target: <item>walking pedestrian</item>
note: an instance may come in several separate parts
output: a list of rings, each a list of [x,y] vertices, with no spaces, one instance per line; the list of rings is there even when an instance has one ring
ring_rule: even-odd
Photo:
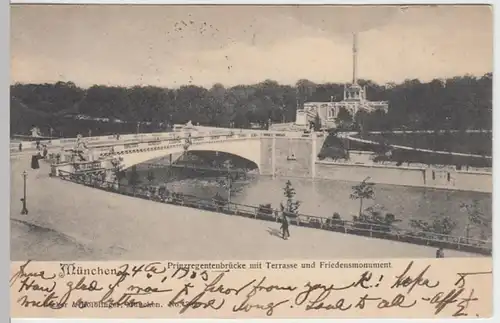
[[[38,169],[40,168],[39,164],[39,160],[41,156],[39,152],[37,154],[33,155],[32,154],[31,164],[31,168],[34,169]]]
[[[289,225],[288,220],[285,214],[283,214],[281,227],[282,233],[282,237],[285,241],[286,240],[290,237],[289,229]]]
[[[19,151],[22,152],[22,142],[20,142],[19,145]]]
[[[442,247],[440,247],[436,252],[436,258],[444,258],[444,252]]]

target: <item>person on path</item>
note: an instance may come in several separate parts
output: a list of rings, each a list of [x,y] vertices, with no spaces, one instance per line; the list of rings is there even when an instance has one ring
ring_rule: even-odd
[[[285,241],[286,240],[290,237],[289,229],[289,225],[287,217],[283,214],[282,222],[281,227],[282,233],[282,237]]]
[[[442,247],[440,247],[436,252],[436,258],[444,258],[444,252]]]
[[[31,168],[34,169],[38,169],[40,168],[39,164],[39,160],[41,157],[40,152],[36,153],[38,154],[32,155],[31,162]]]

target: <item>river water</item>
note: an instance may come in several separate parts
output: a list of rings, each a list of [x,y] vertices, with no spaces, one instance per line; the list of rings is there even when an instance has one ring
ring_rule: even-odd
[[[324,217],[330,217],[334,212],[338,212],[344,220],[352,220],[352,216],[359,212],[359,201],[350,199],[352,188],[356,183],[342,181],[301,179],[297,178],[274,178],[252,174],[247,174],[246,179],[236,180],[235,189],[231,196],[231,201],[237,203],[256,206],[260,204],[271,203],[274,208],[279,207],[280,202],[284,202],[283,188],[289,179],[296,191],[296,199],[301,201],[299,213]],[[452,235],[464,235],[467,220],[467,214],[461,207],[461,203],[470,203],[474,200],[478,200],[480,211],[490,220],[492,216],[492,195],[487,193],[444,190],[376,184],[374,189],[375,195],[373,200],[364,200],[363,208],[376,204],[384,207],[387,212],[392,213],[401,221],[397,226],[408,227],[410,219],[430,219],[434,216],[448,215],[457,221],[457,227]],[[169,189],[176,192],[193,195],[204,198],[212,198],[218,191],[222,196],[227,197],[227,190],[219,185],[216,180],[217,172],[205,172],[172,168],[167,167],[163,168],[146,169],[138,167],[139,174],[143,182],[147,182],[146,178],[149,171],[154,173],[153,184],[166,184]],[[471,235],[479,238],[478,234],[471,231]],[[491,238],[491,230],[486,234]]]

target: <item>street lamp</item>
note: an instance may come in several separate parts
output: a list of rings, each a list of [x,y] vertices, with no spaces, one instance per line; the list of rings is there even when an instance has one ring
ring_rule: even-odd
[[[21,213],[22,215],[26,215],[28,214],[28,210],[26,206],[27,202],[26,185],[27,173],[25,170],[22,174],[24,183],[24,195],[22,199],[21,199],[23,207]]]

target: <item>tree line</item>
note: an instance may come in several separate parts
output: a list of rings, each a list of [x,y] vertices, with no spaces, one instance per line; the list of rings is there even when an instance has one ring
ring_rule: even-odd
[[[11,133],[26,133],[35,122],[42,130],[50,126],[57,131],[72,119],[67,117],[79,114],[97,118],[108,118],[112,121],[118,119],[124,124],[134,124],[138,122],[149,122],[157,129],[173,124],[191,121],[195,124],[214,126],[248,128],[251,124],[265,126],[269,123],[294,122],[296,109],[306,102],[326,102],[332,100],[339,101],[343,99],[344,84],[336,83],[317,84],[304,79],[293,85],[283,85],[271,80],[251,85],[239,85],[228,88],[216,83],[209,89],[193,85],[186,85],[176,89],[147,86],[124,87],[95,85],[87,89],[81,88],[71,82],[59,82],[52,84],[15,84],[11,86]],[[363,130],[394,129],[492,129],[492,72],[481,77],[461,76],[444,80],[436,79],[429,82],[422,82],[416,79],[381,85],[368,80],[359,80],[360,85],[366,86],[368,99],[375,101],[390,101],[387,116],[376,112],[371,114],[364,113],[354,118],[357,123],[363,123]],[[338,121],[338,125],[348,124],[349,117],[343,111]],[[110,126],[101,124],[96,131],[105,133]]]

